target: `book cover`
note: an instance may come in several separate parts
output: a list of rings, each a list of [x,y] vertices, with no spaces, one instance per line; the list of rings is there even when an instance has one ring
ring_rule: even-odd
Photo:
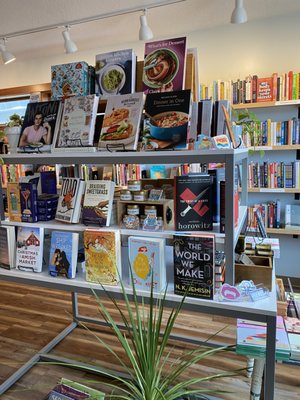
[[[100,226],[109,226],[111,217],[113,201],[115,185],[115,181],[103,180],[87,180],[86,185],[83,205],[82,212],[82,222],[85,224],[96,224]]]
[[[57,100],[61,99],[65,97],[74,96],[84,96],[89,94],[88,75],[88,64],[84,61],[75,62],[55,65],[51,66],[51,91],[53,100]]]
[[[56,195],[57,193],[57,180],[56,171],[42,171],[40,172],[41,192],[43,194],[52,194]]]
[[[61,384],[56,385],[48,395],[48,396],[47,400],[69,400],[67,399],[74,400],[81,400],[85,399],[90,398],[89,394],[82,391],[74,388],[65,384],[59,383]]]
[[[153,291],[161,291],[165,289],[166,285],[166,274],[165,247],[166,243],[164,238],[156,238],[138,237],[130,236],[128,240],[128,244],[129,260],[136,289],[142,289],[150,291],[153,278]]]
[[[289,357],[293,360],[297,360],[300,361],[300,334],[288,333],[288,337],[290,345],[291,352],[291,356]]]
[[[60,383],[64,385],[66,385],[77,390],[88,394],[90,396],[88,397],[94,398],[98,400],[104,400],[105,396],[106,395],[102,392],[98,390],[87,386],[77,382],[64,378],[62,378]]]
[[[87,147],[93,145],[96,116],[98,108],[99,97],[94,94],[92,95],[72,97],[65,99],[60,128],[55,143],[55,148],[78,147]]]
[[[140,129],[140,122],[143,109],[143,93],[137,93],[112,96],[108,98],[104,118],[99,140],[98,147],[101,150],[136,150]]]
[[[10,269],[15,268],[16,243],[15,227],[11,226],[0,226],[0,267],[6,269]]]
[[[265,78],[257,78],[257,90],[256,101],[259,102],[265,102],[272,101],[273,99],[273,79],[272,77],[269,77]]]
[[[286,329],[287,332],[292,333],[296,333],[300,334],[300,321],[298,318],[290,317],[286,317],[288,316],[284,317],[284,321]]]
[[[7,198],[8,212],[9,220],[11,221],[20,222],[21,220],[21,198],[19,184],[15,182],[8,182],[7,185]]]
[[[42,271],[43,251],[44,232],[44,228],[38,227],[18,227],[17,232],[17,239],[16,262],[16,268],[20,270],[27,271],[40,272]]]
[[[63,222],[74,223],[79,222],[82,194],[83,196],[85,182],[79,178],[63,178],[61,192],[58,200],[58,204],[56,212],[55,219]]]
[[[70,279],[75,278],[76,272],[77,259],[78,249],[79,235],[78,233],[62,231],[52,231],[51,236],[51,241],[49,263],[49,274],[52,276],[60,276],[65,277]]]
[[[213,204],[212,197],[212,177],[207,174],[191,174],[189,175],[175,176],[175,230],[180,231],[195,231],[212,230],[213,226],[213,212],[212,208]]]
[[[187,137],[191,104],[191,90],[180,90],[182,91],[159,93],[151,93],[146,96],[145,105],[145,113],[143,135],[143,141],[142,146],[144,150],[152,150],[168,148],[186,148],[187,144]]]
[[[119,281],[119,275],[121,270],[120,251],[120,231],[103,231],[90,229],[84,230],[84,248],[86,265],[86,281],[98,283],[105,285],[117,285]]]
[[[187,293],[188,296],[209,299],[213,299],[214,291],[214,268],[215,246],[215,239],[214,235],[198,235],[194,236],[190,235],[174,235],[173,251],[174,263],[174,293],[181,295]]]
[[[183,90],[185,78],[186,46],[186,37],[168,39],[145,43],[144,59],[143,78],[142,76],[144,93],[151,93]]]
[[[52,143],[60,124],[61,112],[62,109],[60,101],[56,100],[57,101],[49,101],[33,103],[28,103],[25,114],[18,144],[18,151],[24,152],[50,152]]]
[[[21,222],[38,222],[38,205],[37,207],[38,189],[39,177],[27,176],[29,177],[23,177],[19,184],[21,197]]]
[[[126,94],[135,92],[136,72],[136,56],[133,49],[125,49],[96,55],[96,65],[95,69],[96,79],[96,94],[101,95],[105,99],[112,95],[121,94]]]

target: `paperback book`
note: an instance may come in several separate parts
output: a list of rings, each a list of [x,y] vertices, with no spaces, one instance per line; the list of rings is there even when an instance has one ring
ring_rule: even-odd
[[[10,269],[15,268],[16,243],[15,227],[11,226],[0,226],[0,267],[6,269]]]
[[[107,103],[98,145],[99,150],[136,150],[137,146],[140,129],[140,124],[143,107],[143,93],[139,92],[139,93],[119,95],[109,97]]]
[[[38,208],[37,204],[38,194],[38,190],[39,176],[28,176],[26,177],[21,177],[19,185],[20,189],[21,199],[21,218],[22,222],[38,222]]]
[[[42,271],[43,252],[44,232],[44,228],[40,227],[17,227],[17,239],[16,262],[16,268],[23,271],[40,272]]]
[[[187,296],[208,299],[213,299],[214,293],[214,279],[215,273],[214,269],[215,247],[215,239],[214,235],[174,235],[173,251],[174,263],[174,290],[175,294],[184,295],[186,292]]]
[[[135,92],[136,72],[136,56],[133,49],[125,49],[96,55],[96,65],[95,69],[96,77],[96,94],[101,95],[101,97],[105,99],[112,95],[121,94],[126,94]]]
[[[115,181],[103,180],[87,180],[86,185],[83,205],[82,212],[82,222],[85,224],[96,224],[100,226],[109,226],[111,218],[115,185]]]
[[[187,148],[187,141],[189,121],[191,101],[191,90],[180,90],[182,91],[159,93],[151,93],[146,96],[145,105],[145,113],[142,146],[144,150],[153,150],[169,148]]]
[[[166,285],[166,274],[165,247],[166,243],[164,238],[156,238],[138,237],[130,236],[128,240],[128,244],[129,260],[136,289],[150,290],[153,282],[153,291],[161,291],[165,289]]]
[[[85,182],[79,178],[63,178],[61,192],[58,200],[58,204],[56,212],[55,219],[59,221],[71,223],[78,223],[80,219],[81,209],[81,203],[85,188]]]
[[[7,196],[8,212],[9,220],[11,221],[20,222],[21,220],[21,201],[20,188],[18,183],[14,182],[8,182],[7,185]]]
[[[143,76],[143,89],[146,94],[150,93],[174,91],[182,90],[184,88],[186,55],[186,37],[182,37],[178,38],[174,38],[145,43]]]
[[[120,231],[104,231],[93,229],[88,229],[84,231],[84,250],[85,256],[86,278],[87,281],[105,285],[116,285],[118,284],[121,271],[121,265],[120,254],[121,250],[120,243]]]
[[[75,278],[77,261],[78,249],[79,235],[78,233],[62,231],[52,231],[51,236],[51,241],[49,263],[49,274],[55,277],[60,276],[65,277],[70,279]]]
[[[56,136],[60,123],[62,106],[60,101],[57,100],[53,101],[49,101],[32,103],[28,103],[25,114],[18,144],[18,151],[25,152],[50,152],[54,136]]]
[[[94,94],[90,95],[66,98],[65,100],[60,129],[56,138],[54,151],[62,151],[66,148],[77,148],[93,146],[96,117],[97,111],[98,109],[99,97]]]
[[[212,208],[213,204],[212,197],[212,177],[207,174],[188,174],[190,175],[175,176],[175,230],[180,231],[208,231],[213,229],[213,212]]]

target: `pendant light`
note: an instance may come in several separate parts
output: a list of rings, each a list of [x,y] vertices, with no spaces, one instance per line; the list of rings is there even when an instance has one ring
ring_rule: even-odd
[[[140,25],[139,36],[139,40],[149,40],[153,38],[153,33],[149,26],[148,26],[146,13],[147,11],[145,8],[144,13],[144,14],[140,16]]]
[[[247,22],[247,13],[245,8],[244,7],[244,0],[235,0],[235,7],[232,13],[231,18],[231,23],[235,24],[239,24]]]
[[[0,50],[1,54],[4,64],[7,64],[12,62],[17,59],[16,58],[13,54],[8,51],[7,52],[6,46],[7,40],[8,39],[4,38],[2,39],[2,43],[0,43]]]
[[[71,40],[70,33],[70,26],[65,26],[66,30],[62,32],[62,33],[64,40],[64,44],[65,50],[67,54],[77,52],[78,49],[74,41]]]

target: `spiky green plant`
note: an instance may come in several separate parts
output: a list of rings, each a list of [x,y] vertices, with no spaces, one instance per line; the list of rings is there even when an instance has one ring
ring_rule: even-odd
[[[190,367],[209,356],[229,350],[229,346],[216,348],[202,347],[189,351],[175,359],[171,360],[172,350],[169,342],[174,325],[185,301],[184,295],[179,304],[170,311],[166,305],[167,289],[156,299],[152,288],[148,298],[139,298],[131,273],[132,287],[132,293],[130,297],[122,281],[120,281],[122,295],[125,306],[125,312],[123,312],[116,299],[103,287],[107,295],[117,311],[124,325],[124,330],[119,328],[114,318],[95,291],[93,291],[101,314],[111,328],[127,357],[129,362],[125,363],[112,347],[94,332],[90,331],[96,338],[115,358],[129,377],[128,381],[114,373],[104,373],[115,380],[109,385],[113,392],[109,397],[129,400],[172,400],[186,398],[186,396],[204,393],[221,393],[222,391],[199,388],[200,383],[228,376],[236,375],[237,371],[212,375],[204,377],[192,378],[182,381],[182,375]],[[168,315],[164,324],[166,310]],[[87,330],[86,325],[82,324]]]

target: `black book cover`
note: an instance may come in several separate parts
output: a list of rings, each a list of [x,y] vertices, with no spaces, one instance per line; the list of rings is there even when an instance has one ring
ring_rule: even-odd
[[[214,235],[199,235],[195,236],[181,235],[174,235],[174,242],[173,251],[174,257],[174,290],[175,294],[184,295],[186,292],[188,297],[193,297],[209,299],[213,299],[214,291],[214,266],[215,244]]]
[[[213,229],[213,215],[212,184],[212,177],[207,174],[188,174],[190,175],[176,176],[175,179],[175,230],[180,231],[208,231]]]

